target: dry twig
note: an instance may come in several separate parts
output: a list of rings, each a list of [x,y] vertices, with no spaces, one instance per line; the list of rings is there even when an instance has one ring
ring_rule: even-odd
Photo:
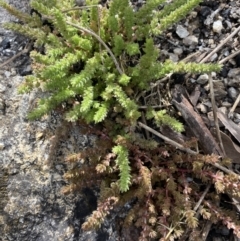
[[[181,112],[182,116],[191,130],[194,135],[198,140],[205,154],[211,154],[213,153],[218,155],[223,156],[223,154],[217,143],[199,115],[195,112],[193,107],[190,103],[184,96],[179,89],[175,88],[174,92],[173,93],[173,98],[172,102],[177,109]]]
[[[214,122],[216,129],[217,136],[221,150],[222,150],[224,156],[226,156],[226,155],[223,144],[221,136],[218,122],[217,111],[215,100],[214,94],[213,83],[211,74],[209,74],[209,80],[210,92],[212,107],[213,114],[214,118]]]
[[[1,68],[9,63],[13,61],[20,56],[29,52],[32,46],[32,41],[28,43],[25,48],[10,58],[1,64],[0,63],[0,68]]]
[[[239,54],[240,54],[240,49],[235,52],[231,54],[225,58],[219,61],[219,62],[217,63],[222,64],[233,58]]]
[[[215,48],[203,59],[199,62],[202,63],[204,63],[208,61],[208,59],[212,57],[213,55],[214,54],[220,50],[230,39],[240,31],[240,26],[236,29],[234,30],[236,31],[234,31],[225,39]]]
[[[150,127],[140,122],[138,122],[139,126],[147,130],[157,136],[161,138],[165,141],[171,145],[172,145],[181,150],[193,155],[198,155],[199,153],[188,148],[186,148],[182,145],[166,137],[160,133],[156,131]],[[228,174],[235,175],[237,175],[239,180],[240,180],[240,175],[238,175],[234,172],[224,167],[217,163],[209,163],[213,166],[219,169]]]
[[[191,150],[192,149],[186,148],[180,144],[170,139],[158,132],[146,125],[141,122],[138,122],[139,126],[152,133],[157,136],[161,138],[168,143],[183,151],[187,152],[187,153],[195,155],[199,153],[196,152]]]
[[[228,118],[232,118],[233,114],[233,113],[235,110],[240,101],[240,94],[239,94],[235,102],[234,103],[234,104],[230,110],[228,116]]]

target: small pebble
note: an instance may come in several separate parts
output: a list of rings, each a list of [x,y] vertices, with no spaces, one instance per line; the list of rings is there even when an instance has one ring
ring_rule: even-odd
[[[198,44],[198,38],[196,36],[192,35],[189,36],[183,39],[183,43],[188,46],[192,46],[193,45],[194,46]]]
[[[221,105],[224,107],[232,107],[232,103],[230,103],[226,101],[224,101],[224,103],[223,101]]]
[[[212,78],[216,78],[217,76],[216,72],[211,72],[211,74]]]
[[[220,89],[214,89],[214,92],[215,98],[221,99],[225,97],[226,97],[227,93],[224,89],[218,88]]]
[[[3,142],[0,142],[0,150],[3,150],[5,146]]]
[[[209,39],[208,42],[209,46],[210,45],[214,44],[214,40],[213,39]]]
[[[178,25],[176,31],[177,35],[181,38],[186,38],[189,34],[189,33],[186,28],[185,29],[182,25]]]
[[[239,120],[240,118],[240,114],[236,113],[234,113],[234,117]]]
[[[223,52],[224,56],[227,56],[225,57],[229,56],[230,52],[229,54],[229,50],[226,50]]]
[[[212,104],[210,100],[206,100],[206,102],[205,100],[203,104],[208,107],[211,108],[212,108]]]
[[[75,0],[76,5],[81,7],[82,6],[86,5],[85,4],[85,0]]]
[[[0,93],[2,93],[6,91],[6,87],[4,85],[0,84]]]
[[[237,84],[238,86],[240,81],[238,77],[234,78],[230,78],[232,79],[228,78],[226,82],[228,83],[224,85],[229,86],[235,87]]]
[[[200,15],[204,18],[205,18],[209,15],[211,14],[211,8],[207,7],[208,6],[203,6],[202,8],[201,6]]]
[[[178,62],[179,58],[178,59],[178,55],[171,53],[169,53],[169,57],[171,61],[176,62]]]
[[[205,91],[209,91],[210,89],[210,88],[209,84],[207,84],[203,87]]]
[[[183,49],[181,48],[176,48],[172,51],[177,55],[181,55],[183,53]]]
[[[232,23],[230,21],[226,20],[225,21],[225,22],[229,29],[233,28],[232,27]]]
[[[200,111],[202,112],[200,113],[207,113],[208,110],[206,106],[201,103],[200,103],[195,107]]]
[[[213,31],[217,33],[221,33],[221,32],[223,28],[222,21],[220,20],[218,20],[214,22],[213,25]]]
[[[6,78],[9,78],[11,76],[11,72],[9,71],[5,71],[4,74]]]
[[[190,82],[193,83],[197,82],[196,81],[194,78],[190,78]]]
[[[7,49],[11,47],[10,40],[10,38],[6,37],[8,38],[3,39],[0,44],[0,48],[5,49]]]
[[[230,69],[229,73],[228,71],[228,76],[229,78],[233,78],[237,76],[238,75],[240,75],[240,68],[233,68],[235,69]]]
[[[208,112],[207,115],[208,119],[210,122],[211,126],[215,125],[214,124],[214,118],[212,110],[211,112]]]
[[[32,73],[32,69],[31,65],[27,65],[21,72],[20,70],[20,75],[23,76],[24,76],[28,75]]]
[[[216,53],[212,55],[210,59],[211,62],[215,61],[217,59],[218,55],[217,53]]]
[[[203,85],[208,82],[209,79],[208,74],[203,74],[199,76],[197,80],[197,83],[201,84],[202,85]]]
[[[222,106],[223,107],[221,107],[217,109],[223,113],[223,114],[227,115],[228,111],[228,109],[227,108]]]
[[[239,94],[239,91],[235,90],[237,89],[233,87],[229,87],[231,88],[228,88],[227,92],[228,92],[229,97],[234,100],[236,99]]]
[[[44,133],[43,135],[43,132],[37,132],[36,135],[36,139],[39,140],[43,137]]]

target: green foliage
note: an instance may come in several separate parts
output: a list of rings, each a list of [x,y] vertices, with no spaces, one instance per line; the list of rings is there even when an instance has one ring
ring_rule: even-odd
[[[175,23],[179,22],[182,18],[183,18],[194,8],[200,3],[203,1],[201,0],[190,0],[186,1],[182,0],[178,1],[173,1],[168,5],[165,6],[163,10],[158,12],[154,17],[151,24],[152,24],[152,30],[154,34],[159,34]],[[157,27],[155,27],[158,21],[160,21],[160,25],[159,23]]]
[[[128,157],[128,152],[127,148],[121,145],[118,145],[113,147],[113,153],[117,155],[116,162],[116,163],[119,167],[120,173],[119,187],[121,192],[125,192],[129,190],[130,180],[131,176],[130,173],[130,169]]]
[[[157,125],[158,126],[165,125],[169,125],[173,129],[178,132],[180,132],[184,131],[184,127],[182,123],[181,123],[177,120],[174,118],[170,116],[166,113],[166,110],[156,111],[155,111],[151,109],[150,111],[149,109],[146,115],[147,118],[150,119],[154,118],[155,122]]]
[[[36,109],[31,112],[29,118],[38,118],[55,108],[64,101],[74,98],[81,99],[80,103],[73,106],[65,112],[67,119],[74,121],[82,117],[88,122],[101,122],[114,110],[115,106],[120,105],[125,118],[130,121],[131,125],[135,125],[140,115],[138,104],[133,96],[133,92],[140,90],[148,90],[150,82],[153,82],[169,73],[180,72],[198,73],[219,70],[219,66],[214,65],[175,63],[168,61],[164,63],[158,61],[159,51],[154,44],[153,36],[141,35],[145,30],[149,33],[159,25],[152,26],[152,19],[157,18],[160,13],[164,19],[175,13],[177,19],[185,15],[193,7],[197,5],[199,1],[190,1],[182,6],[185,10],[178,9],[174,4],[163,8],[159,13],[153,10],[165,1],[148,1],[138,12],[134,11],[128,1],[117,0],[111,1],[109,9],[96,7],[97,1],[87,1],[90,9],[74,9],[74,1],[60,1],[48,3],[43,1],[31,1],[31,7],[40,13],[44,19],[54,26],[53,33],[48,26],[43,25],[38,15],[31,16],[27,14],[23,14],[1,1],[0,5],[22,20],[26,24],[6,24],[5,26],[35,39],[35,46],[44,45],[44,53],[33,51],[31,55],[33,63],[34,75],[26,78],[26,82],[20,87],[21,93],[40,87],[51,94],[40,101]],[[128,59],[135,56],[139,56],[136,64],[133,68],[127,65]],[[145,41],[143,45],[139,46],[138,39]],[[104,42],[111,46],[111,50],[106,46]],[[126,93],[124,86],[131,91]],[[79,70],[73,68],[80,64]],[[142,49],[144,54],[140,55]]]
[[[166,61],[159,62],[160,50],[155,46],[154,37],[160,34],[173,24],[177,22],[199,4],[199,0],[173,1],[169,4],[164,0],[148,0],[137,12],[127,0],[111,0],[108,7],[97,6],[99,0],[86,0],[86,7],[76,8],[73,1],[56,0],[52,1],[42,0],[31,0],[31,7],[41,14],[41,16],[24,14],[0,0],[0,5],[24,23],[6,23],[5,27],[21,33],[34,40],[34,49],[31,53],[33,74],[26,77],[25,81],[19,89],[22,94],[39,88],[46,93],[29,115],[30,119],[40,118],[58,107],[69,121],[81,121],[81,125],[86,128],[88,134],[95,134],[99,139],[94,146],[67,158],[68,162],[77,162],[80,158],[88,160],[80,169],[76,166],[64,175],[70,184],[62,192],[69,193],[87,186],[101,186],[100,197],[98,207],[83,225],[83,229],[98,228],[113,207],[121,206],[135,198],[138,202],[129,213],[124,222],[129,225],[133,224],[141,228],[141,239],[146,240],[166,237],[170,240],[181,237],[187,227],[197,231],[198,221],[193,207],[202,191],[189,178],[196,178],[213,184],[217,193],[229,193],[236,196],[240,195],[236,188],[231,186],[233,180],[239,185],[235,177],[231,177],[209,168],[209,163],[214,163],[215,158],[200,155],[193,157],[176,151],[166,145],[161,147],[156,141],[143,138],[137,131],[137,123],[142,114],[139,107],[141,103],[136,94],[142,91],[148,92],[152,83],[169,74],[176,73],[198,73],[220,71],[220,66],[216,64],[203,64]],[[148,122],[153,122],[158,126],[167,125],[179,132],[184,130],[183,125],[164,110],[156,111],[149,105],[145,114]],[[201,210],[203,218],[208,219],[215,217],[231,226],[236,219],[231,213],[231,220],[227,222],[229,215],[220,214],[220,208],[212,205],[215,201],[213,195],[209,195]],[[39,52],[39,47],[43,47],[44,51]],[[234,232],[240,232],[237,226]],[[42,23],[47,21],[49,25]]]

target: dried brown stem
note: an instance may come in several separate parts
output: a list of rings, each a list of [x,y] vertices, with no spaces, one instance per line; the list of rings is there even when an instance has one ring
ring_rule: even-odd
[[[239,94],[235,102],[234,103],[234,104],[230,110],[228,116],[228,118],[231,118],[233,114],[233,113],[235,110],[240,101],[240,94]]]
[[[234,30],[236,31],[234,31],[225,39],[215,48],[203,59],[199,62],[202,63],[204,63],[208,61],[208,59],[212,57],[213,55],[214,54],[220,50],[230,39],[240,31],[240,26],[236,29]]]
[[[20,56],[29,52],[31,48],[32,45],[30,44],[33,42],[31,42],[27,44],[25,48],[10,58],[1,64],[0,63],[0,68],[1,68],[9,63],[13,61]]]
[[[199,153],[192,150],[188,148],[186,148],[180,144],[166,137],[160,133],[156,131],[150,127],[140,122],[138,122],[139,126],[147,130],[157,136],[161,138],[165,141],[171,145],[172,145],[181,150],[193,155],[198,155]],[[209,163],[213,166],[219,169],[228,174],[235,175],[237,175],[239,180],[240,180],[240,175],[238,175],[234,172],[224,167],[217,163]]]
[[[222,64],[235,57],[236,55],[240,54],[240,49],[235,52],[231,54],[217,63]]]
[[[158,132],[146,125],[141,122],[138,122],[139,126],[152,133],[157,136],[161,138],[168,143],[183,151],[187,152],[187,153],[195,155],[199,153],[196,152],[191,150],[192,149],[186,148],[180,144],[170,139]]]
[[[210,92],[212,107],[213,114],[214,118],[214,122],[216,129],[217,136],[221,150],[222,150],[224,156],[226,156],[226,155],[223,144],[221,136],[218,122],[217,111],[215,100],[214,94],[213,83],[211,74],[209,74],[209,80]]]

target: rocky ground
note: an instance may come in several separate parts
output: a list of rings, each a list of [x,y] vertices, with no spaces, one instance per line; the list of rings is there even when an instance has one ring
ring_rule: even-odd
[[[22,95],[17,94],[17,87],[23,80],[23,76],[31,72],[30,62],[27,53],[0,68],[0,191],[1,195],[0,202],[0,240],[6,241],[11,240],[23,241],[27,240],[46,241],[51,240],[88,241],[132,240],[125,237],[119,237],[113,221],[116,214],[112,214],[99,231],[83,233],[80,228],[84,218],[96,208],[96,192],[87,188],[83,193],[64,197],[61,193],[61,189],[65,184],[62,176],[66,169],[66,165],[63,160],[66,155],[76,152],[90,145],[94,138],[80,134],[80,126],[65,123],[58,114],[53,113],[40,121],[29,122],[26,117],[27,113],[33,106],[40,93],[34,93]],[[162,51],[161,59],[169,58],[176,61],[186,58],[200,62],[225,39],[238,28],[240,19],[240,1],[206,1],[198,8],[176,26],[169,30],[165,36],[155,40]],[[224,65],[221,74],[213,74],[214,88],[217,106],[227,112],[231,109],[240,92],[240,56],[230,56],[239,50],[239,44],[240,32],[238,31],[229,41],[211,56],[207,58],[206,62],[216,62],[223,61]],[[189,93],[198,85],[200,89],[200,95],[196,107],[210,127],[213,122],[211,118],[212,108],[209,93],[208,75],[195,76],[173,75],[169,81],[176,83],[184,83]],[[28,40],[22,37],[0,27],[0,57],[2,63],[19,52],[26,47]],[[212,229],[207,240],[230,240],[230,232],[224,227]],[[9,3],[24,11],[28,11],[28,0],[8,0]],[[236,106],[231,118],[238,127],[240,122],[240,108]],[[0,23],[15,20],[0,8]],[[236,165],[240,164],[240,154],[236,150]],[[135,1],[135,5],[142,1]],[[236,140],[235,147],[239,144]]]
[[[86,189],[82,194],[76,195],[71,195],[66,197],[61,194],[61,189],[64,185],[63,174],[66,169],[66,165],[63,159],[65,155],[79,150],[87,146],[91,143],[91,137],[81,135],[78,126],[70,126],[62,120],[60,116],[55,113],[41,121],[30,122],[26,119],[26,115],[38,97],[37,93],[22,95],[17,94],[17,87],[24,79],[23,75],[29,74],[30,68],[30,61],[27,53],[21,56],[14,61],[0,68],[0,186],[1,190],[0,207],[0,240],[5,241],[9,240],[20,241],[79,240],[117,240],[116,235],[108,221],[98,232],[88,232],[82,233],[80,229],[85,217],[93,211],[96,207],[96,193],[92,190]],[[3,62],[21,51],[28,43],[27,39],[0,27],[0,46],[1,62]],[[18,1],[10,0],[9,3],[24,11],[28,11],[28,0],[24,1]],[[2,9],[0,9],[1,23],[15,20]]]

